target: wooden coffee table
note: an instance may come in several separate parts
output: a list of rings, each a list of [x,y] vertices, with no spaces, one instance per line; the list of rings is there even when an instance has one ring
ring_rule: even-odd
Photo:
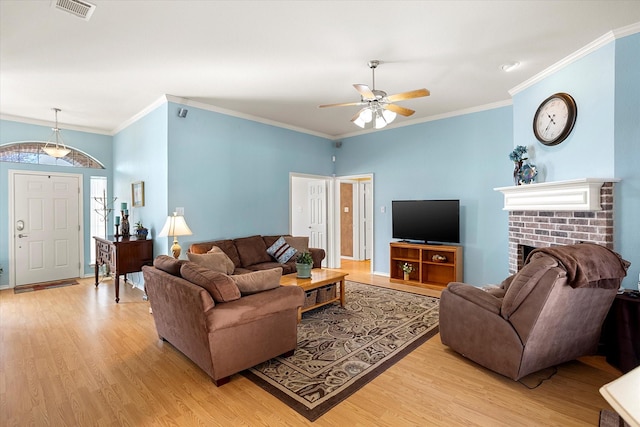
[[[297,278],[297,273],[294,273],[282,276],[280,284],[284,286],[300,286],[305,292],[316,289],[329,284],[339,282],[339,293],[336,297],[323,302],[299,309],[298,314],[298,321],[300,321],[302,313],[324,305],[339,301],[341,306],[344,307],[345,299],[345,277],[349,274],[326,269],[316,268],[311,270],[311,278]]]

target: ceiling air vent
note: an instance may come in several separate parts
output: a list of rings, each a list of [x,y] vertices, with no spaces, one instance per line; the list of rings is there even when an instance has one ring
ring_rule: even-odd
[[[97,6],[90,3],[78,0],[51,0],[51,7],[59,9],[67,12],[88,21]]]

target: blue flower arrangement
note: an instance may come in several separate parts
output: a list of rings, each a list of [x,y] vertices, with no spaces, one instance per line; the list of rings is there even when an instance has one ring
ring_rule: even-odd
[[[527,150],[527,146],[518,145],[509,155],[509,159],[514,162],[515,168],[513,173],[514,183],[515,185],[528,184],[532,183],[535,179],[537,175],[537,169],[535,165],[525,164],[523,166],[523,161],[529,158],[525,157]]]
[[[509,155],[510,160],[514,162],[520,162],[527,159],[527,158],[523,156],[527,153],[527,148],[526,146],[518,145]]]

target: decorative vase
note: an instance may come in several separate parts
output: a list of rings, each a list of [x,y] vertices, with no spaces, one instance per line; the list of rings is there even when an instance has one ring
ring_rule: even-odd
[[[522,167],[523,161],[521,160],[513,163],[515,165],[513,174],[514,184],[516,186],[521,184],[520,179],[520,171]]]
[[[530,184],[534,182],[536,177],[538,173],[535,165],[527,163],[522,166],[519,173],[520,181],[523,184]]]
[[[130,237],[130,225],[128,219],[129,215],[124,213],[124,211],[122,211],[122,212],[121,233],[122,237],[126,238]]]
[[[148,229],[144,228],[139,228],[137,229],[136,230],[136,237],[141,240],[145,240],[147,237],[148,233]]]
[[[404,272],[403,274],[405,282],[406,281],[408,281],[410,277],[410,273]]]
[[[298,278],[310,278],[311,276],[311,270],[313,266],[312,264],[306,264],[296,263],[297,277]]]

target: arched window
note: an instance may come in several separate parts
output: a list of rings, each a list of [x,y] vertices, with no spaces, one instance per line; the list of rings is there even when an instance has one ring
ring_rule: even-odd
[[[60,158],[54,158],[45,153],[42,149],[46,143],[35,141],[25,141],[0,145],[0,161],[17,163],[30,164],[50,165],[74,167],[101,169],[106,169],[98,160],[80,151],[67,146],[71,151],[67,156]]]

